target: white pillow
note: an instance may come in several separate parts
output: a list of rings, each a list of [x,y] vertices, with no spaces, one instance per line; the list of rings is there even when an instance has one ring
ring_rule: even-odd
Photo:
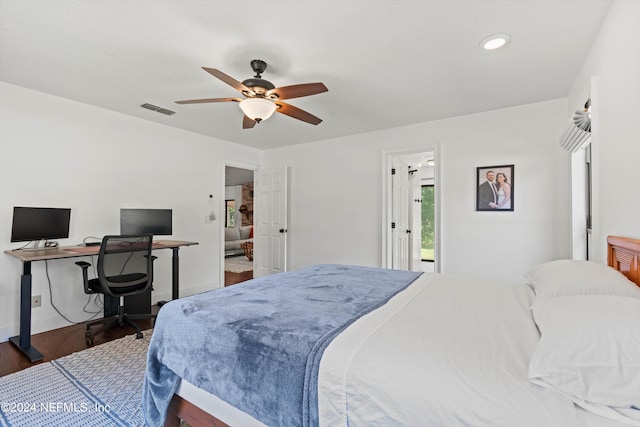
[[[628,279],[621,273],[608,266],[591,261],[571,260],[558,260],[541,264],[523,275],[534,289],[537,297],[552,297],[570,295],[610,295],[627,296],[640,298],[640,288]]]
[[[534,319],[541,333],[541,339],[534,352],[530,363],[528,377],[534,384],[553,388],[587,409],[590,404],[621,408],[640,407],[640,299],[616,296],[583,295],[543,299],[537,299],[533,307]]]

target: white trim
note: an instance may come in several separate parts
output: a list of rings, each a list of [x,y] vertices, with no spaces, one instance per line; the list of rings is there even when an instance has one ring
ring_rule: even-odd
[[[578,151],[570,153],[568,161],[570,166],[569,168],[570,176],[570,200],[571,222],[570,230],[571,254],[572,259],[581,260],[587,259],[587,252],[590,247],[589,237],[586,233],[587,221],[586,219],[587,211],[586,203],[589,196],[586,192],[586,175],[587,171],[586,160],[586,147]],[[587,100],[592,97],[592,83],[590,79],[577,98],[573,100],[573,105],[569,105],[568,115],[570,121],[575,111],[582,109]],[[592,209],[592,231],[593,229],[593,207]],[[594,253],[589,249],[589,252]]]

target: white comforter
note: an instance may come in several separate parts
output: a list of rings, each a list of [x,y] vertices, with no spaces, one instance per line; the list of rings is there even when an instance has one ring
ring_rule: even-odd
[[[327,426],[546,426],[610,426],[618,424],[575,407],[572,402],[552,390],[542,388],[530,383],[527,378],[528,363],[540,336],[529,311],[534,297],[532,290],[525,284],[502,281],[491,281],[453,275],[425,274],[409,288],[396,296],[384,307],[360,319],[335,339],[325,352],[320,366],[319,389],[320,426]]]
[[[540,387],[529,382],[527,376],[529,362],[540,337],[529,310],[534,298],[533,292],[526,284],[502,281],[491,281],[453,275],[425,274],[405,290],[398,294],[384,306],[360,319],[345,330],[326,349],[320,366],[319,381],[319,404],[320,426],[377,427],[381,426],[452,427],[457,426],[490,427],[614,427],[623,425],[586,411],[551,389]],[[232,426],[265,427],[262,423],[183,379],[178,394]]]

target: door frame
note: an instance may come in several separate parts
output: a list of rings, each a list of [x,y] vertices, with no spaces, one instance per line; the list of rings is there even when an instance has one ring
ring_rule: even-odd
[[[243,163],[229,160],[222,160],[220,194],[218,208],[218,218],[220,218],[218,228],[220,239],[219,249],[220,253],[219,260],[219,288],[224,288],[225,284],[225,221],[221,218],[226,208],[225,200],[226,180],[226,167],[232,167],[239,168],[253,171],[254,186],[255,188],[256,174],[260,166],[256,164]],[[258,207],[254,204],[254,218],[255,218]]]
[[[393,244],[391,227],[392,209],[393,198],[392,193],[393,187],[392,182],[391,171],[393,163],[395,157],[404,157],[408,155],[426,152],[432,152],[434,157],[435,164],[434,171],[434,186],[435,190],[434,199],[434,231],[435,235],[434,250],[434,272],[440,272],[441,266],[441,192],[442,182],[441,175],[442,171],[441,162],[441,152],[440,143],[428,144],[410,147],[393,149],[382,149],[382,189],[383,189],[381,210],[382,214],[381,233],[382,238],[381,253],[381,264],[383,268],[390,268],[392,264],[392,248]]]
[[[594,222],[594,214],[599,205],[593,203],[594,190],[593,185],[593,132],[592,134],[592,143],[578,152],[570,153],[571,193],[571,257],[575,260],[586,260],[593,259],[594,252],[592,242]],[[581,110],[588,100],[598,97],[592,86],[597,79],[593,77],[576,98],[574,108],[568,110],[572,112]],[[596,117],[592,116],[592,124]],[[592,132],[596,131],[592,127]],[[568,119],[570,122],[571,114]]]

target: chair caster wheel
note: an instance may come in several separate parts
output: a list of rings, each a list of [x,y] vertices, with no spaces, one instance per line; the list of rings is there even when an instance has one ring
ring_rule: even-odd
[[[141,331],[137,331],[139,332],[136,332],[136,339],[139,339],[143,338],[143,333]]]
[[[85,337],[87,346],[93,346],[94,344],[94,339],[92,331],[88,330],[87,330],[85,334]]]

